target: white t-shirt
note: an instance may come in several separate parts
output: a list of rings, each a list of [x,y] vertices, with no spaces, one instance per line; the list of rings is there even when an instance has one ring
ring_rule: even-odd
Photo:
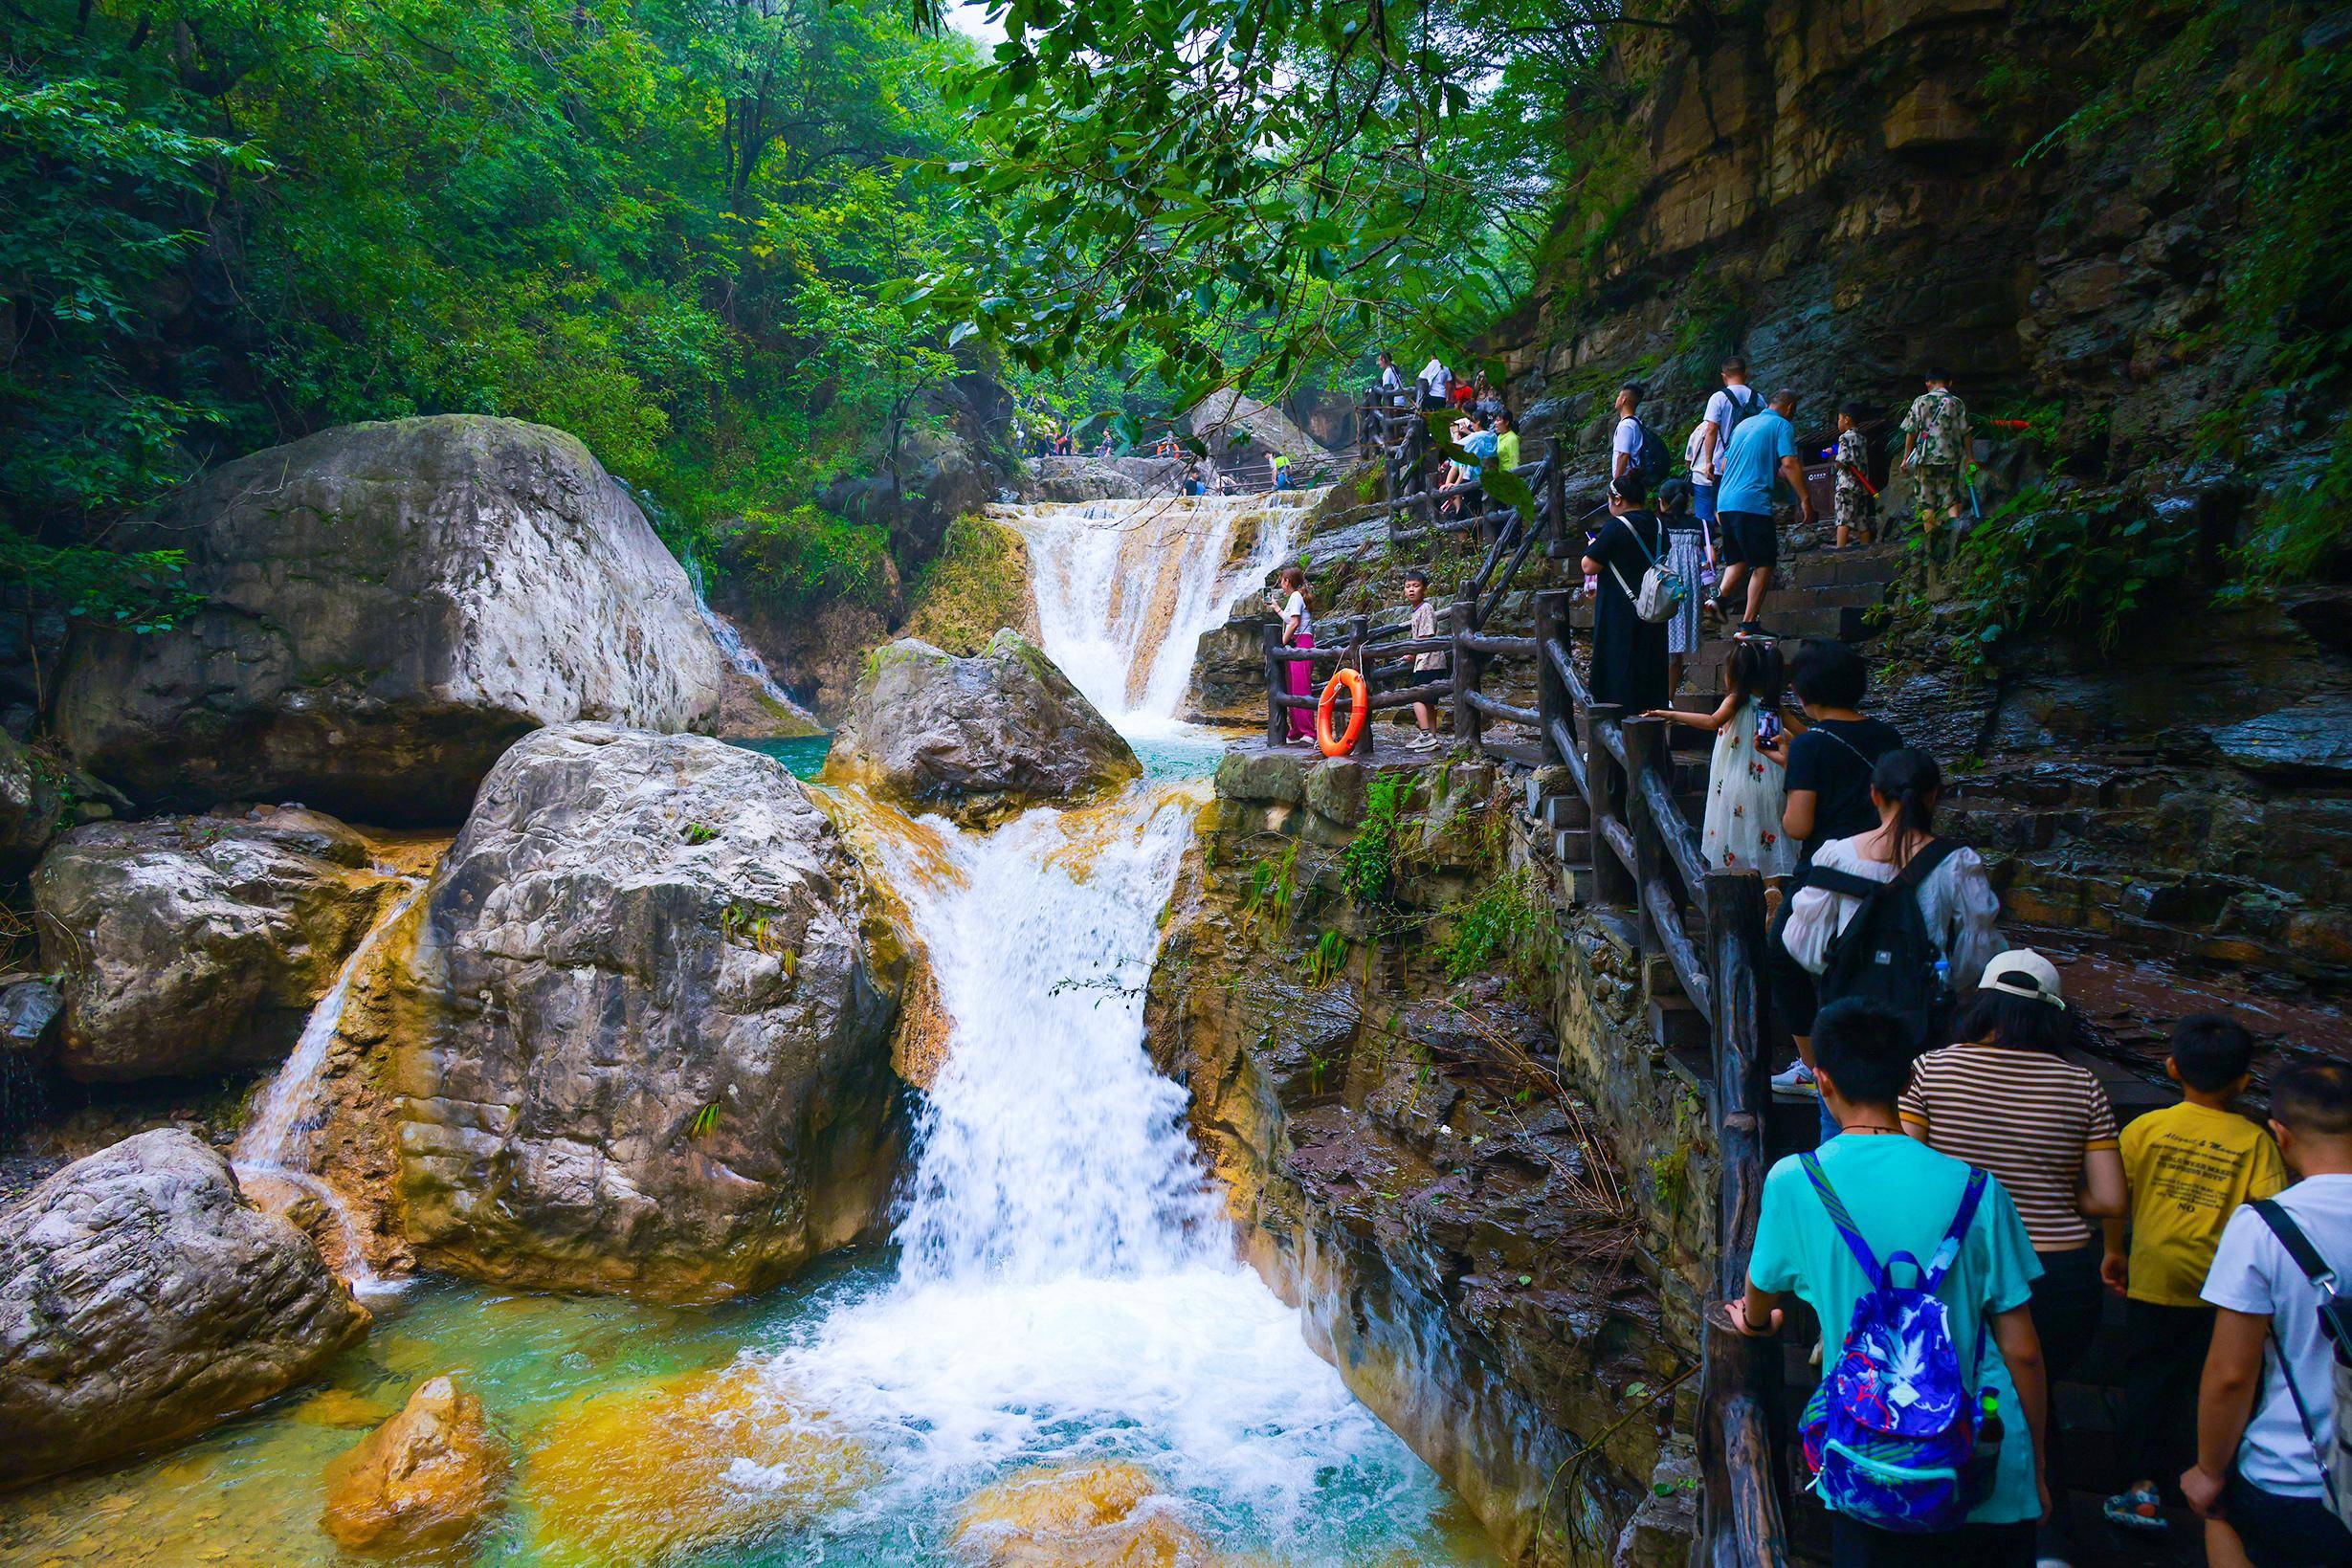
[[[1728,447],[1733,431],[1732,424],[1735,408],[1746,409],[1746,417],[1751,417],[1764,407],[1759,394],[1750,386],[1741,383],[1736,388],[1728,385],[1711,396],[1704,411],[1704,419],[1719,426],[1719,439],[1717,447],[1719,474],[1721,454]]]
[[[1613,454],[1624,454],[1628,459],[1624,467],[1624,472],[1631,472],[1636,468],[1640,448],[1640,426],[1637,418],[1632,415],[1620,418],[1613,436],[1611,448],[1612,455],[1611,477],[1619,472],[1613,460]]]
[[[1703,452],[1703,437],[1711,423],[1703,418],[1693,429],[1686,439],[1684,461],[1689,470],[1691,481],[1694,485],[1715,485],[1720,466],[1711,465]],[[1718,457],[1720,463],[1720,448]]]
[[[1312,634],[1313,627],[1311,615],[1301,592],[1294,590],[1285,602],[1282,612],[1284,617],[1296,621],[1294,636],[1304,637]]]
[[[2329,1431],[2334,1422],[2332,1352],[2319,1325],[2316,1291],[2264,1221],[2249,1206],[2242,1206],[2229,1218],[2202,1293],[2210,1305],[2272,1318],[2272,1341],[2264,1356],[2264,1386],[2240,1445],[2236,1466],[2246,1480],[2267,1492],[2308,1498],[2323,1498],[2324,1489],[2316,1453],[2281,1371],[2278,1358],[2285,1356],[2317,1430]],[[2321,1255],[2342,1274],[2352,1277],[2352,1174],[2308,1177],[2282,1191],[2276,1200]]]

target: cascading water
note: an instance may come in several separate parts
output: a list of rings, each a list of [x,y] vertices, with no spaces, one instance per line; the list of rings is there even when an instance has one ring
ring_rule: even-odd
[[[1185,1517],[1222,1546],[1294,1565],[1484,1560],[1439,1535],[1443,1494],[1426,1469],[1359,1403],[1305,1342],[1298,1316],[1237,1261],[1235,1237],[1185,1130],[1183,1089],[1155,1072],[1143,1047],[1143,988],[1216,740],[1174,723],[1198,635],[1289,549],[1298,507],[1251,500],[1180,506],[1180,520],[1133,502],[1021,509],[1012,516],[1031,542],[1044,647],[1123,730],[1152,736],[1147,782],[1112,804],[1067,811],[1038,808],[985,835],[933,818],[857,835],[910,908],[950,1023],[950,1049],[923,1105],[915,1170],[902,1209],[899,1278],[806,1327],[763,1367],[763,1377],[877,1449],[890,1480],[833,1527],[851,1561],[938,1562],[936,1550],[902,1553],[886,1533],[952,1513],[963,1496],[1018,1468],[1120,1459],[1147,1468]],[[1242,563],[1227,572],[1237,527],[1254,519],[1259,533]],[[873,806],[845,796],[845,816],[880,823]]]
[[[752,681],[766,698],[813,726],[818,724],[813,715],[775,681],[760,654],[747,643],[739,630],[709,604],[699,558],[690,550],[678,557],[688,577],[699,614],[730,666],[740,674]]]
[[[1113,723],[1128,733],[1162,734],[1170,730],[1187,690],[1200,635],[1222,622],[1237,592],[1254,588],[1292,553],[1299,519],[1318,492],[1284,499],[1267,496],[1108,500],[1074,505],[998,508],[995,513],[1021,530],[1029,543],[1044,650]],[[1229,571],[1227,563],[1241,540],[1250,540],[1244,558]]]
[[[343,1246],[343,1274],[355,1292],[365,1293],[394,1288],[376,1274],[367,1260],[359,1225],[345,1198],[310,1168],[308,1141],[321,1096],[320,1074],[342,1022],[351,985],[384,935],[411,908],[424,890],[424,879],[403,876],[404,892],[361,939],[308,1016],[292,1052],[263,1094],[231,1152],[239,1176],[270,1176],[311,1193],[335,1220]]]

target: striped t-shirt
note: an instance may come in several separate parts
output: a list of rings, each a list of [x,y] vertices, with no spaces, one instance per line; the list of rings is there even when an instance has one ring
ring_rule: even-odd
[[[1912,1081],[1898,1104],[1903,1122],[1926,1129],[1926,1140],[1935,1150],[1989,1171],[2009,1193],[2033,1247],[2041,1252],[2080,1248],[2097,1238],[2097,1229],[2076,1207],[2085,1152],[2119,1147],[2115,1115],[2103,1088],[2088,1070],[2044,1051],[1961,1043],[1926,1053],[1916,1062]]]

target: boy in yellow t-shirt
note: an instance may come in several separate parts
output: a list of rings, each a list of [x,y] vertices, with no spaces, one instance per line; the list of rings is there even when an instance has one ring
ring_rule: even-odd
[[[2280,1192],[2288,1179],[2279,1150],[2266,1130],[2227,1108],[2247,1087],[2254,1042],[2246,1029],[2227,1018],[2200,1014],[2176,1025],[2166,1069],[2185,1093],[2181,1104],[2136,1118],[2121,1132],[2120,1150],[2127,1179],[2132,1233],[2128,1261],[2122,1248],[2122,1220],[2108,1220],[2101,1275],[2111,1288],[2127,1294],[2127,1355],[2118,1454],[2134,1479],[2126,1492],[2106,1499],[2103,1513],[2114,1524],[2141,1531],[2164,1531],[2156,1476],[2172,1473],[2162,1451],[2175,1409],[2195,1393],[2212,1333],[2214,1312],[2200,1296],[2224,1226],[2238,1205]]]

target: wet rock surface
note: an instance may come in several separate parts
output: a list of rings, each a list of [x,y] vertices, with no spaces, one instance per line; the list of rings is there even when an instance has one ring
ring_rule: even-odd
[[[158,1131],[138,1136],[64,1168],[0,1213],[0,1414],[12,1437],[0,1462],[0,1482],[25,1482],[178,1438],[300,1382],[365,1332],[369,1318],[298,1229],[247,1204],[224,1158],[183,1132]]]
[[[720,701],[721,662],[684,575],[632,501],[573,436],[519,421],[451,415],[344,426],[223,465],[169,499],[152,526],[189,553],[187,583],[203,603],[168,632],[78,635],[58,695],[53,722],[71,756],[144,803],[196,807],[227,800],[297,798],[363,821],[455,822],[497,756],[527,730],[585,717],[671,731],[708,724]]]
[[[193,1075],[233,1067],[265,1065],[281,1058],[344,960],[397,893],[398,884],[371,872],[368,841],[330,816],[298,807],[127,823],[100,822],[72,830],[48,852],[31,879],[45,968],[60,976],[63,1006],[57,1063],[68,1075],[87,1082]]]
[[[325,1478],[327,1499],[321,1524],[341,1548],[365,1554],[401,1554],[448,1547],[471,1535],[487,1524],[500,1502],[509,1466],[505,1442],[491,1424],[479,1398],[446,1374],[419,1384],[399,1412],[329,1465]]]
[[[516,745],[493,772],[424,903],[414,955],[395,981],[388,1026],[406,1231],[424,1262],[478,1278],[538,1287],[703,1299],[759,1288],[870,1230],[883,1211],[900,1143],[899,1087],[888,1061],[894,997],[877,983],[863,935],[863,883],[834,829],[780,763],[717,740],[580,723],[544,731]]]
[[[1646,1258],[1663,1204],[1626,1175],[1544,1015],[1493,973],[1455,983],[1445,972],[1447,935],[1500,876],[1491,766],[1404,762],[1367,767],[1240,748],[1229,753],[1147,995],[1148,1042],[1157,1062],[1190,1087],[1194,1129],[1228,1189],[1258,1270],[1307,1314],[1310,1338],[1361,1398],[1437,1469],[1516,1561],[1597,1560],[1629,1526],[1675,1415],[1669,1389],[1688,1359]],[[1395,830],[1398,908],[1384,916],[1348,895],[1340,858],[1365,830],[1378,799],[1407,789]],[[1554,1490],[1560,1465],[1589,1440],[1603,1441],[1571,1486]]]
[[[968,824],[987,823],[1034,804],[1081,800],[1116,786],[1141,772],[1130,746],[1042,651],[1008,628],[979,655],[959,658],[920,641],[902,639],[871,652],[846,724],[836,736],[827,765],[827,775],[853,778],[912,807],[944,811]]]

